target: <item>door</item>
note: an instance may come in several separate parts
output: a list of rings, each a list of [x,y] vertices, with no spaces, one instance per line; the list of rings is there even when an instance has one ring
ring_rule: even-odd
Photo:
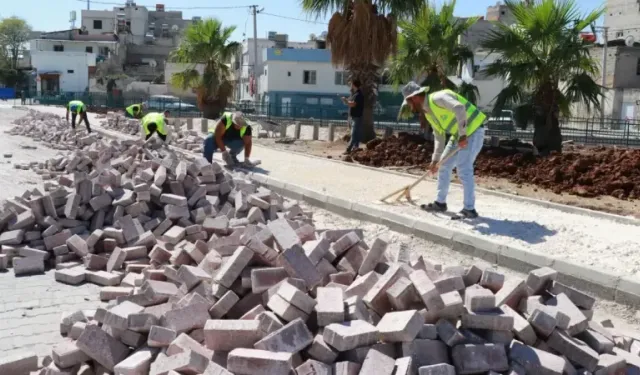
[[[289,97],[283,97],[281,100],[282,109],[281,107],[281,113],[283,117],[287,117],[291,116],[291,98]]]

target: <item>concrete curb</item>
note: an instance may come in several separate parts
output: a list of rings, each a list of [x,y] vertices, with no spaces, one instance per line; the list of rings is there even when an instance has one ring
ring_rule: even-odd
[[[563,212],[601,218],[624,224],[640,226],[640,220],[633,217],[618,215],[595,210],[558,203],[536,199],[488,189],[477,186],[476,190],[485,194],[524,202],[541,206],[547,208],[556,209]],[[387,173],[399,176],[415,179],[420,176],[384,168],[373,167],[355,163],[312,155],[297,151],[286,150],[286,152],[298,155],[321,160],[374,171]],[[277,148],[257,144],[253,147],[263,147],[272,150],[281,151],[285,151]],[[435,182],[437,180],[432,178],[427,178],[425,181]],[[462,184],[452,183],[455,187],[462,188]]]
[[[547,266],[556,269],[559,273],[558,281],[599,297],[634,307],[640,307],[640,281],[634,278],[601,271],[597,269],[561,259],[531,252],[524,249],[495,242],[474,235],[419,219],[386,211],[375,207],[337,198],[293,184],[282,181],[263,174],[249,172],[249,177],[255,182],[292,199],[303,201],[313,206],[327,210],[349,218],[367,221],[387,226],[392,230],[408,234],[451,247],[455,251],[476,257],[500,266],[525,273],[540,267]]]
[[[597,269],[565,260],[536,253],[518,247],[501,244],[468,233],[404,215],[394,213],[375,207],[335,197],[262,174],[246,171],[253,181],[289,198],[305,202],[313,206],[350,218],[384,225],[395,231],[416,236],[437,243],[448,246],[455,251],[469,255],[506,268],[525,273],[544,266],[552,267],[559,272],[558,281],[599,297],[640,309],[640,280],[632,277],[603,272]],[[106,129],[95,129],[95,131],[109,138],[124,138],[129,136]],[[170,145],[172,150],[185,156],[194,157],[193,153]]]

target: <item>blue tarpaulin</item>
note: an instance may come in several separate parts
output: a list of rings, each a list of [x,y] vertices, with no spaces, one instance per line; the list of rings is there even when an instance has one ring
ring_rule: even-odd
[[[16,97],[14,88],[0,88],[0,99],[12,99]]]

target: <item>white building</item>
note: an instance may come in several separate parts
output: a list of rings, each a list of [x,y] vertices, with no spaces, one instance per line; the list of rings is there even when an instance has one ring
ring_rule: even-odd
[[[490,54],[488,51],[477,50],[474,54],[474,59],[473,66],[471,61],[466,68],[471,72],[473,72],[473,84],[477,86],[480,96],[478,100],[477,106],[486,111],[494,107],[494,101],[496,97],[508,84],[505,80],[497,77],[489,77],[482,72],[488,65],[494,62],[498,57],[494,54]]]
[[[95,72],[97,62],[104,60],[119,52],[120,45],[115,41],[88,41],[41,39],[30,40],[30,64],[36,72],[38,92],[82,92],[90,88],[90,78]]]

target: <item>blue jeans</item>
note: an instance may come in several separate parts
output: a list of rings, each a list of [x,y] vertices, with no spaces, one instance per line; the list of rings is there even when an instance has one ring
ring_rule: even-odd
[[[347,148],[347,151],[351,151],[358,148],[360,142],[362,130],[362,117],[352,117],[351,120],[352,125],[351,136],[350,142]]]
[[[453,168],[455,167],[463,186],[463,208],[466,210],[475,210],[475,192],[474,169],[474,163],[483,146],[484,140],[485,128],[480,126],[472,135],[468,137],[468,144],[466,148],[459,150],[457,154],[447,160],[439,169],[437,183],[437,196],[436,201],[439,203],[445,203],[449,190]],[[446,147],[442,156],[445,157],[457,147],[457,141],[452,137]]]
[[[203,156],[210,162],[212,162],[213,154],[218,148],[216,143],[214,134],[209,134],[205,139],[203,143]],[[224,144],[229,150],[231,155],[235,157],[244,150],[244,143],[242,139],[230,140],[223,140]]]

